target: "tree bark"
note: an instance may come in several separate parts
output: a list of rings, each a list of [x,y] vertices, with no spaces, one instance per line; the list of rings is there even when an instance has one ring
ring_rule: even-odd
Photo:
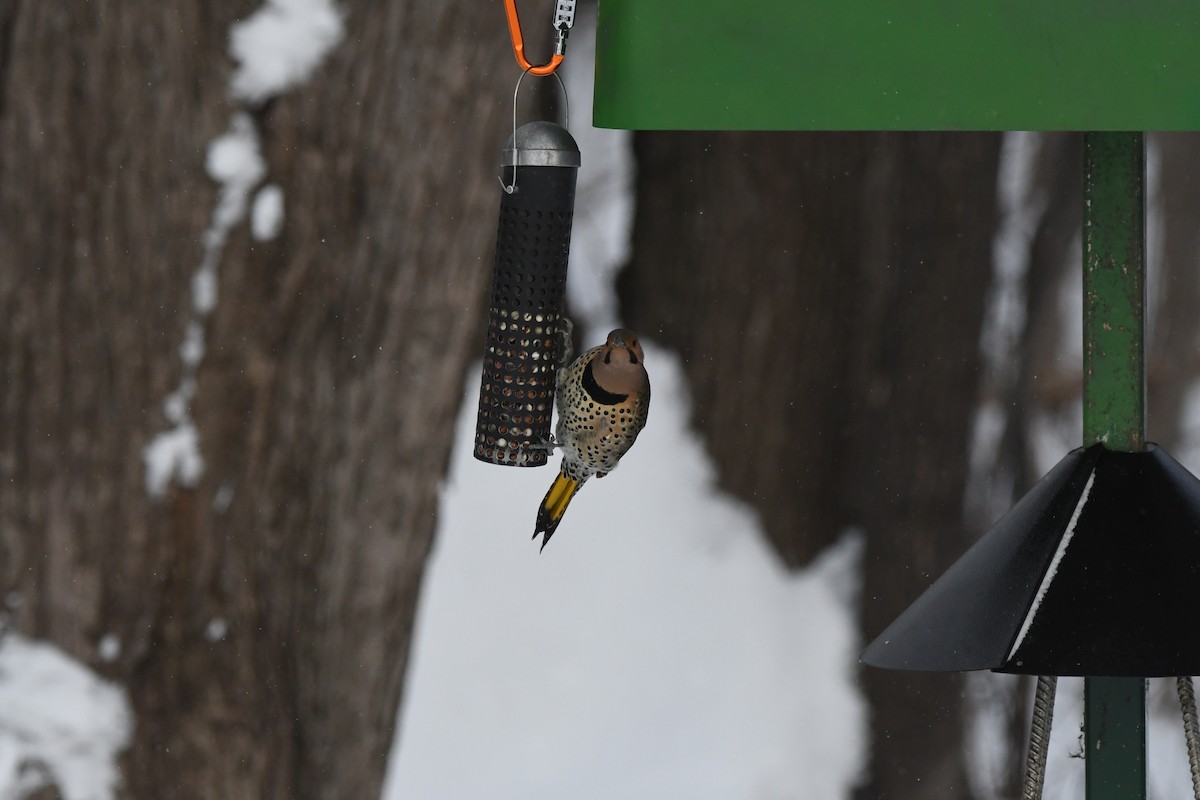
[[[874,637],[969,545],[962,518],[970,420],[976,407],[981,320],[991,261],[999,137],[985,134],[767,134],[693,133],[638,135],[638,200],[632,264],[623,276],[622,299],[629,324],[681,351],[694,396],[695,418],[720,469],[721,484],[759,509],[772,544],[789,566],[799,566],[852,525],[866,534],[862,623],[865,640]],[[863,798],[968,798],[962,755],[962,706],[957,677],[865,670],[862,679],[872,708],[871,777],[858,794]]]
[[[874,139],[861,133],[842,136],[736,133],[636,134],[637,194],[631,266],[621,274],[621,301],[627,320],[644,333],[679,351],[690,379],[695,420],[719,466],[723,488],[763,509],[763,523],[772,544],[790,567],[800,566],[839,536],[845,523],[838,472],[849,337],[857,281],[859,225],[868,215],[859,192]]]
[[[1158,150],[1157,198],[1151,198],[1158,210],[1161,263],[1147,265],[1156,272],[1157,293],[1148,305],[1152,315],[1148,317],[1147,358],[1147,426],[1148,440],[1160,443],[1178,457],[1182,457],[1178,449],[1186,439],[1195,440],[1195,433],[1184,429],[1188,398],[1200,360],[1196,357],[1200,342],[1200,319],[1195,312],[1200,303],[1200,231],[1195,222],[1200,211],[1200,135],[1188,132],[1152,133],[1148,141]]]
[[[178,351],[196,317],[189,289],[219,195],[204,171],[206,146],[230,125],[228,31],[257,5],[95,2],[18,2],[0,9],[0,590],[18,630],[52,641],[128,690],[137,728],[124,764],[127,796],[137,798],[333,798],[378,796],[406,666],[415,602],[434,527],[438,482],[445,470],[465,365],[478,355],[497,197],[495,177],[513,79],[502,18],[492,6],[459,0],[442,4],[342,2],[346,36],[308,83],[251,112],[262,140],[268,180],[282,187],[287,215],[279,237],[257,242],[242,223],[233,228],[219,260],[219,301],[202,322],[205,342],[190,406],[205,471],[192,485],[174,485],[161,500],[148,495],[142,449],[169,425],[162,403],[188,376]],[[99,641],[120,642],[119,655],[101,658]]]

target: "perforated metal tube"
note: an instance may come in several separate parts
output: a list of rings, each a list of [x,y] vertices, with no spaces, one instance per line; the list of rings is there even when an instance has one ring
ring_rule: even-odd
[[[506,466],[539,466],[546,463],[548,454],[543,445],[549,440],[560,340],[558,329],[563,310],[579,151],[569,132],[557,125],[542,121],[523,125],[508,142],[502,158],[504,192],[501,200],[476,431],[474,455],[477,459]]]

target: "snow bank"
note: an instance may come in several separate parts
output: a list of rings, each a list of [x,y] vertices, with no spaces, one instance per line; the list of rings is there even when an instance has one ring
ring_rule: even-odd
[[[0,634],[0,800],[17,800],[48,784],[56,785],[63,800],[111,800],[119,783],[118,756],[128,744],[132,733],[132,716],[123,690],[107,682],[50,644],[33,641],[14,633]]]
[[[402,720],[384,797],[523,798],[740,798],[845,797],[864,759],[865,711],[853,678],[859,645],[855,625],[859,539],[849,535],[805,573],[788,574],[768,551],[753,513],[714,488],[714,471],[700,443],[687,429],[688,407],[680,367],[673,356],[647,343],[647,363],[655,389],[648,427],[615,472],[582,488],[544,554],[531,539],[536,507],[553,476],[553,469],[499,468],[473,460],[471,453],[478,372],[469,379],[448,484],[444,490],[436,548],[426,575]]]

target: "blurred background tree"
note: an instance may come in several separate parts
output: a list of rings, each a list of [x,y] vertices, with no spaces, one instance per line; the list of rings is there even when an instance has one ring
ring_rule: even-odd
[[[498,7],[465,0],[435,4],[340,2],[346,37],[304,86],[262,105],[240,105],[230,94],[229,26],[257,11],[261,3],[96,2],[3,3],[0,16],[0,587],[14,629],[52,642],[127,689],[137,725],[124,765],[128,796],[139,798],[366,798],[378,796],[405,672],[412,621],[466,365],[478,357],[494,233],[496,136],[505,126],[513,69]],[[170,485],[160,499],[148,492],[142,450],[171,425],[162,403],[188,377],[179,352],[195,319],[190,284],[202,260],[219,190],[205,172],[206,151],[238,112],[251,114],[270,179],[282,188],[286,211],[280,236],[260,242],[240,223],[219,254],[217,302],[207,317],[190,407],[204,473]]]

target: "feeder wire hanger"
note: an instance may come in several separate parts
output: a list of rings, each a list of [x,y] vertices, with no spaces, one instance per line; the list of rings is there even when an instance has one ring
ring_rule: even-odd
[[[564,128],[570,129],[570,112],[569,97],[563,82],[557,71],[564,58],[567,38],[574,23],[576,0],[557,0],[552,27],[555,32],[554,55],[545,65],[534,66],[526,58],[522,31],[515,0],[504,0],[507,21],[515,59],[522,70],[513,92],[512,111],[512,140],[514,145],[511,183],[505,183],[503,177],[498,178],[505,193],[512,194],[517,190],[516,178],[520,160],[519,150],[516,149],[517,109],[519,91],[525,76],[530,74],[540,77],[553,75],[557,81],[563,96],[564,108]]]

